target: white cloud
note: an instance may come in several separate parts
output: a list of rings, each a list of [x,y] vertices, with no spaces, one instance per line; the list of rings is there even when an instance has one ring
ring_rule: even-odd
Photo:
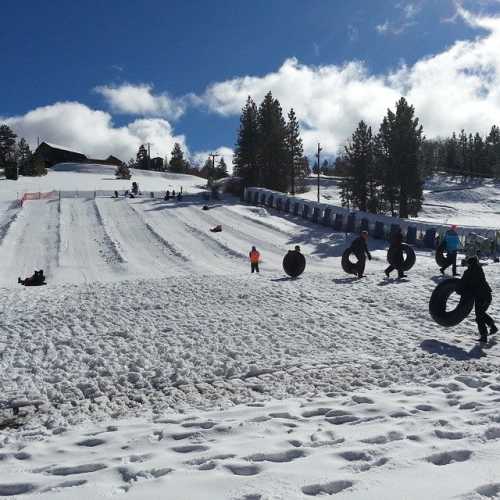
[[[152,151],[160,156],[164,156],[171,151],[175,142],[179,142],[186,152],[185,139],[183,135],[175,136],[169,122],[160,118],[138,119],[122,127],[115,127],[110,114],[99,110],[94,110],[79,102],[62,102],[37,108],[21,116],[7,117],[0,120],[12,127],[19,137],[25,137],[33,149],[36,145],[38,135],[44,140],[66,146],[82,152],[90,157],[99,158],[104,158],[111,154],[116,156],[125,161],[135,156],[138,148],[141,144],[148,142],[152,143]]]
[[[170,119],[177,119],[184,113],[186,106],[184,99],[175,99],[164,93],[157,95],[153,95],[153,86],[146,84],[135,85],[126,83],[119,86],[99,86],[95,88],[95,91],[104,97],[112,110],[116,113],[147,116],[161,116]]]
[[[376,130],[388,107],[392,108],[400,96],[405,96],[415,107],[427,137],[445,136],[456,130],[464,129],[486,133],[491,125],[500,123],[500,58],[498,50],[500,46],[500,18],[477,16],[463,10],[459,13],[469,24],[488,31],[472,41],[458,41],[442,52],[422,59],[412,66],[401,66],[395,71],[380,75],[370,74],[363,62],[351,62],[343,66],[310,66],[301,64],[295,59],[287,59],[278,70],[260,77],[250,76],[241,77],[211,85],[207,90],[203,98],[207,106],[213,111],[226,116],[239,114],[249,94],[259,103],[269,90],[280,100],[285,112],[293,106],[301,122],[305,148],[308,154],[312,154],[318,141],[322,143],[325,154],[335,154],[341,144],[351,135],[359,120],[363,119]]]

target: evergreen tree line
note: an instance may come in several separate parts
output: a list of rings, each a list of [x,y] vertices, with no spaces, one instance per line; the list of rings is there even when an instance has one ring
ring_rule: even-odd
[[[209,157],[201,169],[198,165],[194,165],[186,158],[181,146],[179,143],[175,143],[170,156],[170,160],[166,157],[160,168],[148,157],[148,153],[145,145],[140,145],[135,159],[130,159],[128,163],[128,167],[146,170],[169,171],[167,172],[195,175],[213,180],[228,176],[227,166],[225,160],[221,157],[214,167],[213,162]]]
[[[416,216],[422,207],[423,197],[423,180],[430,175],[440,173],[467,178],[481,176],[498,178],[500,174],[500,128],[494,125],[487,136],[483,138],[479,133],[467,134],[463,129],[459,135],[453,133],[451,137],[443,139],[426,139],[423,135],[423,130],[415,116],[415,109],[402,97],[396,104],[395,112],[389,109],[375,135],[365,122],[361,121],[343,151],[337,158],[335,164],[335,174],[344,177],[341,183],[341,196],[343,205],[374,213],[388,213],[402,217]],[[328,171],[328,165],[324,164],[322,170]]]
[[[47,171],[45,166],[45,162],[36,154],[32,153],[26,140],[23,138],[16,142],[17,136],[5,123],[0,126],[0,169],[4,170],[5,177],[8,179],[17,180],[19,175],[28,176],[37,176],[46,175]]]
[[[234,175],[241,177],[246,186],[256,186],[294,194],[306,190],[305,179],[309,173],[309,167],[307,159],[304,155],[298,120],[292,108],[288,114],[288,120],[285,120],[281,106],[278,100],[269,91],[258,108],[250,96],[242,109],[233,160],[234,168]]]
[[[458,135],[454,132],[450,137],[444,139],[426,140],[422,143],[421,160],[422,168],[425,174],[429,175],[440,172],[463,177],[500,177],[500,128],[494,124],[489,132],[484,138],[479,132],[467,134],[463,129]]]
[[[402,97],[396,104],[396,111],[388,109],[376,135],[363,120],[359,123],[350,140],[336,160],[336,173],[345,177],[341,182],[342,205],[373,213],[388,213],[404,218],[417,215],[422,206],[423,190],[422,147],[424,140],[422,127],[415,115],[415,109]]]

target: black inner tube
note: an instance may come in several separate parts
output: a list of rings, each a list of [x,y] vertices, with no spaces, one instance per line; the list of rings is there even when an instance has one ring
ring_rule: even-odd
[[[306,267],[306,263],[304,255],[299,252],[295,251],[289,251],[285,256],[283,260],[283,268],[286,274],[291,277],[297,277],[303,273]]]
[[[415,264],[416,260],[416,256],[413,248],[406,244],[402,244],[400,249],[394,247],[390,247],[388,251],[387,257],[387,261],[396,269],[403,271],[409,271]]]
[[[429,311],[431,316],[435,322],[442,326],[447,327],[455,326],[462,322],[471,312],[474,305],[474,299],[466,296],[461,296],[458,305],[453,309],[447,312],[446,308],[448,300],[452,294],[456,292],[460,280],[456,278],[451,278],[443,281],[437,285],[431,296],[429,303]]]
[[[350,247],[344,251],[342,256],[341,263],[343,269],[346,273],[351,274],[358,274],[359,266],[359,262],[356,257],[356,262],[351,261],[350,258],[351,255],[355,255],[354,251]]]
[[[436,249],[435,254],[435,258],[436,262],[440,268],[445,267],[448,263],[448,258],[446,254],[445,256],[446,249],[444,243],[440,243]]]

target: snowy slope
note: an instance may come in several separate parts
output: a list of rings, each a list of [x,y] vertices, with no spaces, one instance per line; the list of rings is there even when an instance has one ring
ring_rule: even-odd
[[[1,182],[5,200],[0,224],[0,497],[86,500],[124,495],[131,499],[216,500],[290,500],[317,497],[364,500],[484,499],[500,498],[500,354],[494,337],[486,347],[479,347],[473,316],[454,329],[442,329],[429,318],[428,299],[440,277],[431,252],[417,250],[417,265],[404,280],[384,279],[386,243],[370,241],[373,255],[364,280],[356,280],[342,272],[339,258],[351,238],[289,214],[285,216],[228,199],[201,210],[206,202],[180,178],[166,180],[193,193],[180,202],[155,199],[69,198],[28,201],[18,210],[9,203],[16,193]],[[106,189],[108,180],[81,172],[53,172],[62,188]],[[280,267],[284,253],[298,243],[308,259],[306,272],[297,280],[287,278]],[[500,265],[491,263],[484,268],[495,295],[490,313],[499,320]],[[30,274],[34,268],[44,268],[49,279],[46,287],[26,288],[16,285],[17,276]],[[260,276],[249,274],[248,253],[255,244],[263,256]],[[220,234],[207,230],[218,223],[224,227]],[[15,416],[9,406],[26,403]]]
[[[423,209],[415,220],[429,222],[500,229],[500,182],[491,179],[461,180],[439,175],[427,180],[424,187],[424,202]],[[321,177],[320,186],[320,196],[321,202],[341,206],[340,188],[340,178],[328,177]],[[317,185],[316,178],[310,177],[308,183],[310,190],[300,196],[313,201],[317,201]]]
[[[148,191],[164,191],[168,189],[179,191],[182,186],[184,192],[191,193],[202,191],[206,185],[206,181],[201,178],[189,175],[153,172],[134,169],[130,169],[133,177],[129,180],[116,180],[115,175],[115,167],[102,165],[70,163],[62,163],[48,170],[48,175],[41,177],[26,177],[22,176],[16,181],[0,179],[0,201],[7,201],[14,200],[25,192],[45,192],[54,190],[77,191],[112,190],[124,191],[130,188],[133,181],[137,182],[141,190]]]

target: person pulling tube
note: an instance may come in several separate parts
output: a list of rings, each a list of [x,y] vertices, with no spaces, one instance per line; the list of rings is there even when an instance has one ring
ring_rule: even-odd
[[[480,336],[479,342],[486,343],[488,335],[488,325],[490,328],[489,335],[497,333],[498,329],[493,319],[486,312],[492,301],[492,292],[491,288],[486,280],[484,272],[476,256],[466,258],[467,268],[462,277],[455,292],[460,295],[474,299],[476,320]]]
[[[390,245],[389,252],[392,252],[393,258],[393,262],[395,262],[396,266],[390,264],[385,270],[385,275],[389,278],[391,271],[397,270],[399,279],[407,277],[406,276],[400,266],[402,266],[404,261],[403,248],[402,250],[403,240],[403,236],[401,230],[399,230],[392,235]]]
[[[372,259],[371,255],[368,249],[367,243],[368,237],[368,231],[364,230],[360,232],[360,236],[353,240],[350,248],[355,255],[358,261],[357,275],[359,279],[360,278],[364,277],[364,273],[366,264],[366,256],[370,260]]]

